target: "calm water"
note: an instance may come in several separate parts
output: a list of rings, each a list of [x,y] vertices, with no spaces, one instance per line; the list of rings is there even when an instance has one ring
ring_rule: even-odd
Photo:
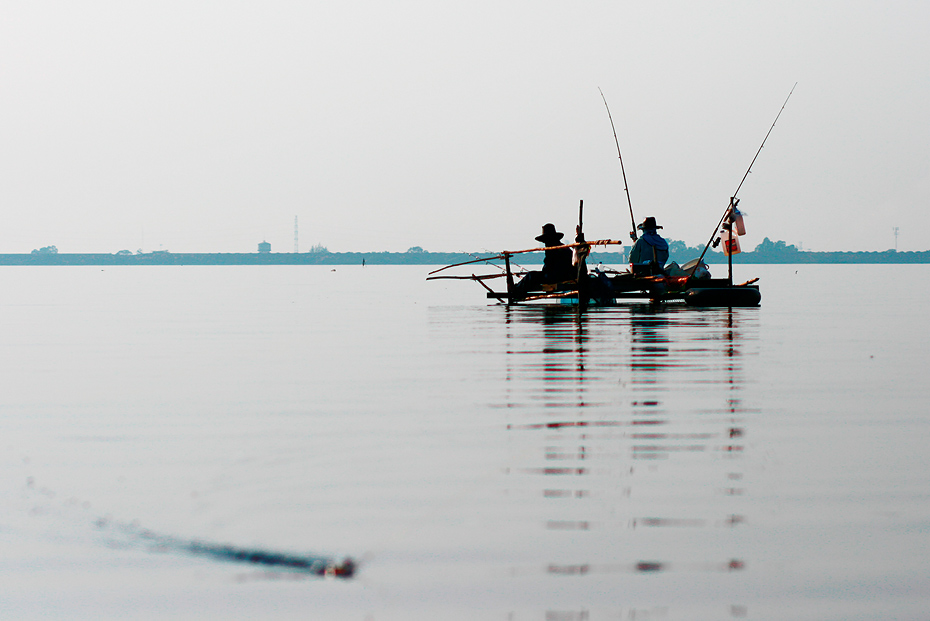
[[[923,619],[930,614],[930,405],[925,384],[930,335],[925,324],[930,266],[738,266],[737,279],[761,276],[762,308],[694,310],[633,304],[576,314],[568,309],[489,306],[473,282],[426,282],[423,267],[280,267],[5,268],[2,272],[0,414],[0,600],[4,619],[484,619],[557,621],[615,619]],[[190,553],[193,541],[267,552],[358,559],[361,569],[349,581]]]

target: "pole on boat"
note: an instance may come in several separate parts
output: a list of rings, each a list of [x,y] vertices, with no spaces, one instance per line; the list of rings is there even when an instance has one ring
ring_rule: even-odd
[[[712,243],[719,229],[728,215],[732,213],[733,209],[738,201],[736,197],[744,182],[750,173],[753,166],[760,153],[792,94],[797,85],[797,81],[792,88],[769,129],[736,190],[731,197],[730,202],[723,215],[718,222],[711,236],[694,267],[692,269],[689,277],[693,275]],[[730,270],[730,284],[732,287],[732,267]],[[729,264],[732,265],[732,255],[730,255]]]
[[[575,248],[576,270],[576,285],[578,296],[579,310],[583,310],[587,305],[587,291],[585,286],[586,266],[585,261],[589,251],[590,247],[585,244],[583,230],[583,199],[581,199],[579,206],[579,223],[576,230],[576,243],[581,244]]]
[[[514,282],[510,262],[510,253],[504,251],[503,256],[505,263],[506,282],[507,292],[507,303],[509,306],[512,302],[514,290]]]
[[[727,246],[728,268],[728,287],[733,287],[733,243],[734,233],[733,229],[734,215],[734,211],[736,207],[737,200],[734,195],[731,199],[730,209],[728,211],[727,222],[723,225],[726,229],[728,233],[728,237],[726,242]]]
[[[615,140],[616,145],[620,162],[622,175],[624,184],[624,189],[628,202],[632,227],[630,234],[632,241],[637,241],[636,224],[626,177],[625,173],[625,169],[623,165],[621,152],[614,123],[605,97],[602,90],[598,87],[600,93],[605,104]]]
[[[477,282],[486,289],[489,294],[494,295],[499,302],[504,303],[504,300],[500,297],[488,286],[482,281],[482,279],[474,274],[472,274],[471,279]],[[509,297],[507,303],[509,305]]]

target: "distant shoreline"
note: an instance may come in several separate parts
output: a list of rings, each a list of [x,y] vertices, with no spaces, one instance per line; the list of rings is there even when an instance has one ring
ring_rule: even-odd
[[[363,261],[368,265],[448,265],[493,255],[486,253],[401,252],[319,252],[297,253],[182,253],[155,252],[126,255],[95,253],[54,253],[0,254],[0,266],[59,266],[222,265],[361,265]],[[745,252],[734,256],[734,264],[930,264],[930,251],[900,252],[889,250],[880,252],[820,252],[798,251],[772,252]],[[627,253],[592,252],[588,260],[589,266],[601,262],[608,265],[621,265],[627,262]],[[532,265],[542,262],[542,252],[519,255],[519,263]],[[726,263],[726,258],[722,253],[710,251],[704,259],[709,264]],[[682,263],[694,257],[673,257],[671,258]]]

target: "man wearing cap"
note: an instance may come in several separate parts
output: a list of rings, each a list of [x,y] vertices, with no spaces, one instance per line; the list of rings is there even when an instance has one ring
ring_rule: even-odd
[[[577,270],[572,264],[573,251],[569,248],[562,248],[548,249],[562,245],[563,233],[557,231],[553,223],[548,223],[542,226],[542,234],[534,238],[546,245],[544,261],[542,271],[530,271],[515,287],[514,294],[519,297],[525,297],[529,292],[539,290],[543,284],[552,284],[575,279]]]
[[[654,275],[663,273],[663,269],[669,257],[668,242],[657,233],[657,229],[664,227],[658,226],[654,217],[647,217],[637,228],[643,232],[641,237],[637,240],[631,250],[629,258],[632,272],[637,275]]]

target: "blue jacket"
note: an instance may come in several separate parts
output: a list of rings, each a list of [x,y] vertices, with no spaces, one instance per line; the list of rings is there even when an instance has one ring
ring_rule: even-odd
[[[663,238],[654,229],[644,231],[642,235],[636,242],[630,252],[630,264],[642,264],[653,262],[660,267],[664,267],[669,257],[668,245],[667,241]]]

